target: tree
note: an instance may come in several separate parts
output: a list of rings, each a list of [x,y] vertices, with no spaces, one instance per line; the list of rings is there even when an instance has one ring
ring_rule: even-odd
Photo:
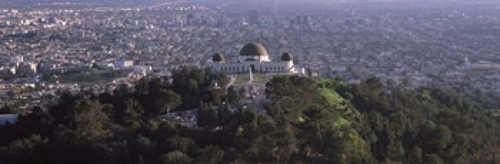
[[[247,162],[254,163],[263,163],[276,162],[273,156],[273,151],[276,146],[276,138],[273,136],[277,129],[275,121],[270,117],[266,115],[259,115],[251,122],[239,128],[241,129],[236,136],[237,140],[237,143],[242,144],[237,151],[239,155],[237,158],[241,159]]]
[[[225,87],[229,84],[230,80],[230,78],[226,75],[228,74],[222,73],[218,73],[216,81],[218,82],[219,86],[224,87]]]
[[[161,93],[160,99],[157,99],[157,103],[159,104],[160,108],[161,109],[159,113],[168,112],[166,113],[170,112],[171,109],[174,109],[181,104],[181,99],[180,95],[177,94],[171,90],[162,90]],[[163,102],[165,103],[162,103]]]
[[[160,158],[160,163],[165,164],[189,164],[193,162],[193,159],[188,155],[180,151],[174,151],[163,155]]]
[[[276,143],[277,146],[274,150],[274,157],[278,163],[289,163],[293,155],[298,152],[299,146],[299,139],[297,139],[296,135],[296,131],[290,123],[284,122],[280,124],[278,124],[278,128],[276,134],[273,136],[278,139]]]
[[[37,161],[36,159],[41,153],[38,151],[41,146],[46,144],[48,143],[48,139],[41,136],[37,134],[33,134],[29,137],[20,139],[12,141],[7,147],[0,147],[0,153],[4,153],[3,154],[0,158],[0,162],[4,163],[36,163]],[[5,151],[1,151],[2,149],[7,150]]]
[[[71,123],[63,125],[63,129],[67,129],[67,139],[83,143],[95,142],[110,136],[112,132],[108,126],[110,121],[103,108],[108,108],[101,104],[96,100],[80,99],[75,102],[72,106],[71,111],[66,117],[68,117]]]
[[[437,155],[435,154],[425,154],[423,159],[424,163],[429,164],[444,164],[443,160]]]
[[[367,159],[369,154],[369,150],[366,143],[359,135],[355,130],[351,129],[345,129],[335,132],[331,132],[327,133],[326,138],[330,140],[325,146],[325,153],[329,159],[335,163],[362,163]]]
[[[155,155],[155,151],[153,143],[149,137],[140,135],[133,141],[132,142],[132,147],[133,151],[137,152],[140,158],[146,157],[144,158],[146,159],[150,159],[154,157]],[[143,158],[142,160],[144,160]]]
[[[219,121],[218,118],[217,113],[214,109],[206,108],[202,108],[198,110],[198,114],[197,125],[200,127],[205,127],[209,129],[212,129],[219,125]]]
[[[391,141],[387,147],[388,147],[388,155],[392,162],[393,161],[403,161],[403,159],[405,156],[405,150],[401,141]]]
[[[142,119],[142,115],[144,112],[141,105],[136,101],[132,99],[128,99],[126,102],[126,106],[121,113],[121,117],[118,118],[120,119],[119,121],[123,126],[128,127],[132,129],[136,129],[140,127],[141,125]]]
[[[377,91],[381,91],[379,90],[383,89],[383,85],[380,79],[376,77],[372,77],[368,78],[365,82],[365,84],[371,89]]]
[[[384,87],[379,79],[370,79],[360,84],[349,84],[318,77],[276,76],[267,84],[266,93],[270,99],[265,104],[266,113],[258,113],[253,110],[234,110],[235,106],[241,106],[237,99],[231,99],[231,96],[244,98],[237,90],[214,89],[213,82],[218,79],[206,70],[184,70],[175,71],[172,81],[167,78],[145,78],[138,82],[133,92],[123,85],[114,91],[97,96],[84,92],[78,93],[62,92],[47,105],[33,108],[30,112],[20,115],[16,124],[0,126],[0,163],[188,163],[365,163],[483,163],[494,162],[499,149],[496,121],[489,118],[479,106],[453,93],[439,89],[427,88],[411,90]],[[175,121],[161,119],[156,116],[176,108],[180,109],[199,107],[198,122],[201,128],[185,127]],[[225,98],[226,104],[218,104],[218,98]]]
[[[436,153],[445,148],[452,140],[452,134],[451,130],[447,127],[443,125],[437,125],[437,126],[432,123],[429,123],[424,126],[419,135],[420,142],[420,146],[425,152],[432,153]]]
[[[199,156],[196,158],[196,162],[195,163],[203,164],[207,163],[210,164],[214,164],[223,163],[223,159],[225,154],[224,150],[223,150],[219,147],[214,145],[210,145],[202,149],[198,152]]]
[[[230,103],[232,103],[236,104],[241,100],[244,98],[244,94],[240,94],[239,90],[236,89],[232,86],[228,88],[228,93],[227,97],[228,97],[227,101]]]
[[[317,97],[319,90],[317,83],[312,79],[296,76],[278,76],[271,79],[266,85],[266,89],[265,91],[266,95],[271,101],[269,105],[266,109],[267,113],[272,117],[278,121],[282,116],[288,121],[294,122],[298,121],[300,116],[304,109],[305,109],[315,101],[319,97]]]
[[[15,113],[15,110],[11,107],[12,106],[6,105],[1,108],[0,109],[0,114],[11,114]]]
[[[192,153],[196,150],[198,149],[196,144],[191,138],[185,137],[175,137],[168,140],[169,146],[172,150],[178,151],[186,153]]]
[[[407,163],[414,164],[421,164],[423,162],[422,155],[422,148],[421,150],[418,146],[414,146],[416,147],[413,147],[410,151],[407,156],[408,156],[408,158]]]

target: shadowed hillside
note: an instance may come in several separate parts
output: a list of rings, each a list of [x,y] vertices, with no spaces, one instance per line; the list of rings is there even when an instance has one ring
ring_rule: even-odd
[[[53,104],[34,108],[30,114],[21,115],[17,123],[0,127],[0,164],[23,163],[56,164],[61,163],[145,163],[149,164],[166,163],[354,163],[408,163],[412,164],[431,163],[494,163],[500,161],[496,155],[499,151],[496,122],[477,104],[471,102],[452,92],[436,88],[421,88],[413,90],[386,87],[376,78],[370,78],[359,84],[347,84],[340,80],[294,76],[276,76],[266,84],[265,113],[258,114],[253,110],[243,110],[239,94],[230,88],[213,87],[212,82],[224,83],[229,79],[223,74],[212,76],[209,70],[191,69],[181,69],[173,73],[172,80],[165,78],[142,79],[132,88],[121,86],[113,91],[96,95],[89,92],[79,94],[61,93]],[[161,113],[197,108],[195,127],[186,127],[171,120],[164,120],[157,118]]]

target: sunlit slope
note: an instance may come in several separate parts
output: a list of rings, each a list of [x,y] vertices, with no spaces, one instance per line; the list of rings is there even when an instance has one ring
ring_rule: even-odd
[[[336,110],[332,112],[339,113],[340,115],[335,120],[335,122],[334,127],[338,127],[338,128],[347,126],[351,124],[351,123],[352,122],[348,120],[354,120],[359,118],[360,116],[359,112],[349,104],[349,100],[347,100],[342,97],[333,89],[328,87],[328,83],[332,82],[324,79],[321,79],[319,83],[320,83],[321,88],[320,86],[319,92],[318,92],[321,97],[330,108],[326,109],[327,110]],[[343,85],[341,84],[339,83],[339,85]]]

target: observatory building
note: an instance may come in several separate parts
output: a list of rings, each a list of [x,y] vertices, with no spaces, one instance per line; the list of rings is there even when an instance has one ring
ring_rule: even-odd
[[[213,63],[211,66],[212,72],[224,72],[230,74],[247,73],[251,72],[256,73],[295,73],[299,73],[293,62],[291,53],[282,53],[280,60],[272,61],[269,59],[269,55],[267,51],[263,45],[258,43],[249,43],[242,48],[238,57],[232,60],[227,60],[220,54],[215,54],[213,57]]]

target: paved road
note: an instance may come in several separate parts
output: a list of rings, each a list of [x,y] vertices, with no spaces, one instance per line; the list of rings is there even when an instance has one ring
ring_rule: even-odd
[[[231,86],[233,86],[236,80],[236,77],[231,75],[230,77],[230,81],[229,82],[226,86],[226,90],[227,89]]]

